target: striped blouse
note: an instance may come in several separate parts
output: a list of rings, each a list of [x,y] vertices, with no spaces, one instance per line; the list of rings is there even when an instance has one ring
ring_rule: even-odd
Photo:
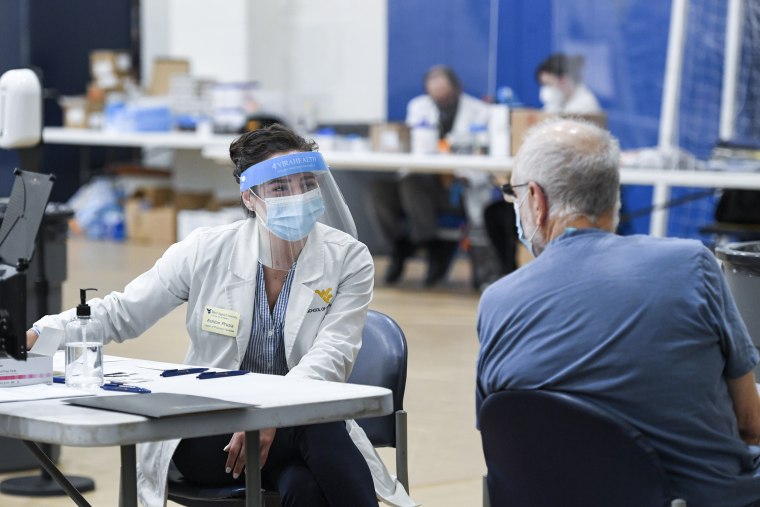
[[[296,264],[292,265],[287,275],[280,294],[271,313],[265,288],[263,265],[259,262],[258,267],[257,284],[254,304],[252,332],[247,349],[240,368],[256,373],[279,375],[285,375],[289,372],[286,360],[284,346],[284,326],[286,310]]]

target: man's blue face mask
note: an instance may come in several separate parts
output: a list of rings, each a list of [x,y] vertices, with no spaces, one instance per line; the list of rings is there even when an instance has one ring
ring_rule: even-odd
[[[302,194],[280,197],[272,197],[263,199],[266,206],[266,228],[276,236],[287,241],[297,241],[303,239],[310,233],[318,219],[326,211],[320,190],[317,188]]]
[[[520,209],[522,204],[528,196],[527,192],[526,194],[519,202],[515,201],[513,204],[514,209],[516,218],[516,224],[518,232],[518,237],[519,241],[523,244],[533,257],[536,257],[533,246],[532,240],[538,230],[535,228],[529,239],[525,237],[521,222]]]

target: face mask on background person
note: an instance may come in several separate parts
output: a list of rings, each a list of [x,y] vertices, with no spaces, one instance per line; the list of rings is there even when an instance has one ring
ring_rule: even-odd
[[[552,112],[559,112],[562,108],[564,97],[562,92],[558,87],[551,85],[544,85],[540,87],[539,94],[539,100],[543,103],[546,110]]]
[[[276,236],[287,241],[297,241],[305,237],[310,233],[318,219],[326,211],[320,190],[317,188],[302,194],[280,197],[263,198],[266,208],[266,222],[262,219],[260,214],[256,214],[263,225]]]
[[[525,237],[521,222],[520,212],[520,208],[522,204],[527,197],[527,193],[526,195],[519,203],[514,201],[513,205],[516,217],[516,224],[518,232],[518,237],[519,241],[523,244],[533,257],[536,257],[532,241],[538,229],[537,226],[534,230],[529,239]]]

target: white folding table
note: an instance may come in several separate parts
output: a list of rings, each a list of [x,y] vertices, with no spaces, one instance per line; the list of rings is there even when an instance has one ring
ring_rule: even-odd
[[[112,411],[79,407],[54,399],[0,403],[0,436],[18,438],[36,447],[35,442],[82,447],[121,446],[121,460],[120,507],[137,507],[136,480],[136,443],[246,431],[247,472],[253,470],[258,473],[246,473],[246,488],[249,493],[262,491],[259,469],[259,430],[272,427],[286,427],[384,415],[393,412],[392,392],[384,388],[311,380],[290,379],[285,377],[254,374],[198,381],[194,376],[159,378],[160,369],[170,366],[179,368],[183,365],[124,360],[110,369],[122,371],[137,367],[144,368],[145,375],[152,375],[154,380],[136,385],[149,387],[152,391],[207,396],[257,406],[244,409],[153,418]],[[246,506],[261,506],[260,494],[248,494]],[[80,496],[72,495],[78,505],[90,505]],[[60,384],[53,384],[50,389],[68,389]],[[63,476],[56,470],[52,470],[57,481]],[[116,394],[120,396],[143,396],[139,394]],[[152,363],[156,368],[148,369]]]

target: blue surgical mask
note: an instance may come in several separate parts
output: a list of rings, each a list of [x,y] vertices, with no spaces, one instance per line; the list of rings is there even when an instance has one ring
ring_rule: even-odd
[[[514,202],[513,205],[515,213],[516,219],[516,224],[518,232],[518,237],[519,241],[523,244],[533,257],[537,257],[536,256],[533,245],[532,240],[535,235],[537,231],[537,227],[528,239],[525,237],[521,222],[520,212],[520,208],[524,200],[527,196],[527,195],[519,202]]]
[[[302,194],[280,197],[264,198],[266,209],[266,218],[265,227],[276,236],[287,241],[297,241],[304,238],[310,233],[318,219],[326,211],[320,190],[317,188]]]

